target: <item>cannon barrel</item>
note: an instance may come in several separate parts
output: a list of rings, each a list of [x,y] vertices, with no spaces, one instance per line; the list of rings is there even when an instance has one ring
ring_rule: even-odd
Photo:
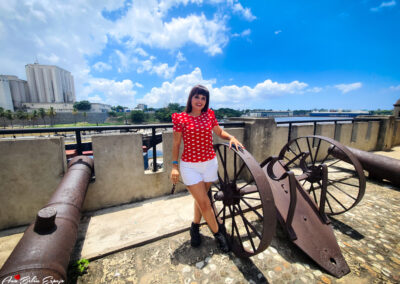
[[[368,171],[371,178],[384,179],[391,181],[395,186],[400,186],[400,160],[395,159],[388,157],[372,153],[349,147],[347,147],[357,158],[361,164],[364,170]],[[343,152],[334,147],[330,149],[333,156],[348,162],[347,157],[345,157]]]
[[[81,210],[93,169],[93,159],[83,156],[79,156],[70,161],[67,172],[48,203],[39,211],[35,222],[28,227],[23,236],[5,263],[0,271],[0,283],[18,280],[22,282],[29,283],[33,281],[40,283],[55,281],[61,283],[66,281],[67,269],[69,262],[70,256],[75,244],[81,215]]]

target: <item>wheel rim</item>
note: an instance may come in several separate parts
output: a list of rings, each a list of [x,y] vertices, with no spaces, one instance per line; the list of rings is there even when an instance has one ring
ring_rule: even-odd
[[[221,219],[223,224],[226,228],[228,241],[230,244],[233,252],[240,257],[249,257],[265,250],[269,245],[274,234],[276,221],[275,208],[272,193],[267,179],[261,168],[255,159],[244,149],[229,149],[229,145],[225,144],[216,144],[214,147],[219,161],[218,181],[211,190],[211,201],[216,217]]]
[[[362,167],[357,159],[345,146],[334,140],[323,136],[306,136],[297,138],[292,140],[283,147],[279,155],[282,164],[289,170],[293,171],[302,186],[312,197],[318,206],[320,206],[320,195],[322,184],[322,164],[326,165],[328,169],[328,179],[325,212],[328,215],[337,215],[348,211],[360,202],[365,192],[365,178]],[[332,155],[333,149],[341,154],[341,159]]]

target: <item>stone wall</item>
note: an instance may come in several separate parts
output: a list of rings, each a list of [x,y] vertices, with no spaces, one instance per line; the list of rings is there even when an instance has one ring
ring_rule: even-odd
[[[0,229],[27,224],[33,221],[38,210],[45,205],[61,180],[66,168],[63,138],[41,138],[39,139],[0,139],[0,199],[3,203],[0,207]],[[142,138],[140,134],[125,133],[121,134],[104,134],[92,136],[95,170],[95,180],[89,187],[84,206],[84,210],[93,210],[169,194],[172,186],[169,180],[171,167],[172,131],[165,131],[162,136],[163,160],[164,168],[154,173],[150,171],[144,171],[144,164],[142,150]],[[329,124],[318,124],[316,134],[334,138],[345,145],[368,151],[375,150],[386,150],[400,143],[400,121],[389,118],[382,121]],[[269,156],[277,155],[288,140],[288,127],[284,125],[277,126],[273,119],[255,118],[236,119],[245,122],[245,128],[226,129],[229,133],[237,137],[259,163]],[[291,134],[292,139],[301,136],[313,134],[313,124],[307,125],[294,125]],[[185,186],[180,183],[177,187],[177,191],[183,190]],[[220,142],[219,138],[214,136],[214,143]]]
[[[87,112],[87,116],[86,119],[83,115],[83,112],[80,112],[75,115],[71,113],[61,113],[56,113],[53,122],[55,124],[71,124],[77,122],[83,122],[85,121],[89,123],[104,123],[108,117],[108,113],[99,113]],[[26,120],[22,121],[15,118],[12,122],[6,119],[5,121],[6,125],[11,126],[11,124],[20,126],[25,125],[32,125],[32,122]],[[44,120],[39,117],[34,122],[35,125],[50,125],[51,121],[47,115]],[[0,126],[4,126],[3,118],[0,122]]]
[[[65,147],[62,136],[57,138],[48,138],[26,139],[0,139],[0,198],[1,202],[0,211],[0,229],[26,224],[30,223],[35,220],[36,213],[48,202],[52,194],[57,187],[65,173],[66,169]]]

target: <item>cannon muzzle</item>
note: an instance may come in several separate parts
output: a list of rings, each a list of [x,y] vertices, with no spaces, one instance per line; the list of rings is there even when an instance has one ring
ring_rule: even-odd
[[[382,180],[383,179],[391,181],[395,186],[400,186],[400,160],[395,159],[388,157],[372,153],[349,147],[347,147],[357,158],[361,164],[364,170],[368,171],[370,177]],[[344,153],[333,147],[330,150],[333,156],[347,162],[349,162],[346,156],[345,158],[343,154]]]

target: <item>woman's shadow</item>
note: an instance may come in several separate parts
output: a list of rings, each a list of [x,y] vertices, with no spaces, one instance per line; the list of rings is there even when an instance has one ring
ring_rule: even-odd
[[[252,261],[250,258],[239,258],[232,252],[225,254],[218,248],[214,239],[208,236],[202,235],[202,243],[200,247],[196,248],[192,248],[189,240],[183,243],[177,248],[175,250],[171,256],[171,264],[176,265],[181,264],[188,265],[202,269],[206,268],[210,263],[212,256],[219,254],[226,255],[229,259],[229,261],[234,263],[239,271],[248,282],[255,283],[269,283],[266,278],[256,265]]]

